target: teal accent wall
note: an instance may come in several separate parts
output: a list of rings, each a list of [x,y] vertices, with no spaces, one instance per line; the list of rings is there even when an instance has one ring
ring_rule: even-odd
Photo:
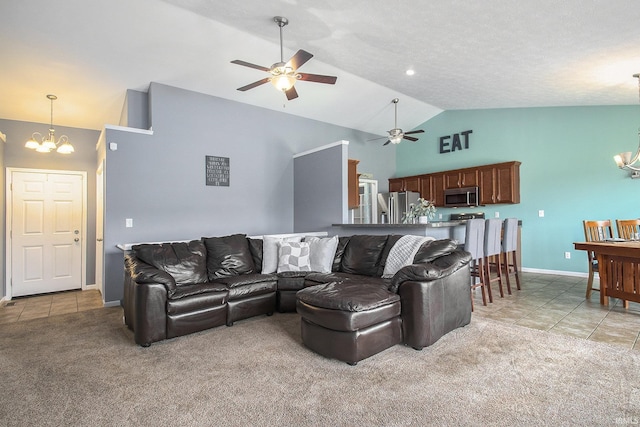
[[[521,162],[520,173],[521,204],[512,205],[489,205],[478,208],[458,211],[484,211],[487,217],[493,217],[498,211],[500,218],[516,217],[522,220],[522,265],[526,269],[581,273],[587,273],[586,252],[573,250],[573,242],[584,240],[582,219],[620,219],[640,217],[640,179],[630,179],[630,173],[617,168],[612,156],[622,151],[636,151],[638,144],[638,127],[640,123],[640,108],[636,106],[595,106],[591,107],[555,107],[446,111],[417,127],[426,130],[417,143],[404,142],[396,147],[396,177],[516,160]],[[439,154],[439,137],[472,129],[469,149]],[[441,208],[437,213],[447,219],[454,210]],[[563,258],[566,251],[571,252],[571,260]],[[544,210],[545,217],[538,217],[538,210]]]

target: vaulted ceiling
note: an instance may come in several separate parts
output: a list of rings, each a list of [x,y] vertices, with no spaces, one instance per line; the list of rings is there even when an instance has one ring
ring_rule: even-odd
[[[56,94],[54,124],[93,129],[118,123],[126,89],[146,90],[153,81],[382,135],[393,126],[393,98],[398,97],[398,124],[407,131],[443,110],[514,107],[637,104],[639,83],[631,75],[640,72],[640,9],[634,0],[539,0],[532,2],[505,0],[427,2],[422,0],[268,0],[219,1],[201,0],[22,0],[1,2],[0,19],[0,118],[47,123],[49,119],[48,93]],[[338,76],[335,86],[299,81],[296,85],[300,98],[290,101],[268,84],[242,93],[235,89],[267,76],[261,71],[229,63],[236,58],[268,67],[280,59],[279,30],[272,17],[285,15],[291,23],[283,29],[285,60],[301,48],[315,55],[300,71]],[[407,68],[416,71],[414,76],[405,75]]]

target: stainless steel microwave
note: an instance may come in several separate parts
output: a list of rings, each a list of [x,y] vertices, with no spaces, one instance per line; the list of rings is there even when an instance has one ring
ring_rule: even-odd
[[[445,189],[444,194],[444,207],[475,207],[479,205],[479,187],[475,186],[476,187],[467,187],[459,188]]]

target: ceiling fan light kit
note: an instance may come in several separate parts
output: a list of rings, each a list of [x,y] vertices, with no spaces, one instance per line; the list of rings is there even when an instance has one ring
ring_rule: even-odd
[[[395,117],[394,124],[394,128],[388,131],[389,136],[387,141],[382,145],[394,144],[398,144],[404,139],[408,140],[412,142],[415,142],[419,139],[408,135],[419,133],[423,133],[425,130],[417,130],[408,132],[404,132],[398,127],[397,122],[397,105],[400,99],[395,98],[391,101],[394,105]]]
[[[246,91],[269,82],[277,89],[284,92],[289,101],[298,97],[297,91],[294,86],[297,80],[301,80],[319,83],[330,84],[335,84],[338,77],[296,72],[300,67],[313,57],[312,54],[303,50],[298,50],[294,56],[287,62],[284,62],[282,28],[288,24],[288,18],[277,16],[272,19],[277,23],[280,30],[280,61],[275,63],[269,68],[246,62],[242,60],[233,60],[232,63],[256,69],[270,73],[272,77],[267,77],[237,89],[240,91]]]

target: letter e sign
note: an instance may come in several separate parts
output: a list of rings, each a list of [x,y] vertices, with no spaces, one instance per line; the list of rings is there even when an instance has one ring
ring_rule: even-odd
[[[469,149],[469,136],[472,132],[472,130],[468,130],[462,132],[440,137],[439,141],[439,145],[440,153],[447,153],[465,149]]]

